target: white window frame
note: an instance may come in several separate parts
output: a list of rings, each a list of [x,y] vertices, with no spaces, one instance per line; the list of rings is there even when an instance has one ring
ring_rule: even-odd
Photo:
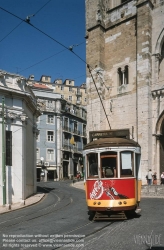
[[[47,106],[46,104],[47,108],[53,108],[54,106],[54,101],[52,100],[47,100],[47,104],[46,102]]]
[[[54,158],[55,155],[54,154],[55,152],[53,148],[47,148],[46,153],[46,160],[48,161],[52,161],[50,162],[54,161],[55,157]],[[48,152],[53,152],[53,154],[49,154]],[[49,156],[50,156],[50,157],[49,158]]]
[[[72,96],[69,96],[69,101],[72,101]]]
[[[53,130],[48,130],[46,132],[47,133],[47,137],[46,138],[47,138],[47,142],[51,143],[55,141],[54,139],[55,134]],[[48,135],[48,132],[53,132],[53,135]],[[49,137],[50,136],[50,138]],[[50,140],[49,140],[50,139]]]
[[[47,124],[54,124],[54,115],[50,114],[48,114],[47,117]],[[51,116],[51,118],[48,117]],[[50,120],[50,121],[49,122],[49,120]]]

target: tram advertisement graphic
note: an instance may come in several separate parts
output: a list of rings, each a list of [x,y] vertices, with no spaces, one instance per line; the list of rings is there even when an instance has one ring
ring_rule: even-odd
[[[88,198],[91,199],[111,199],[109,200],[125,199],[134,198],[135,196],[135,180],[133,179],[129,180],[121,180],[117,181],[113,180],[103,180],[105,181],[100,180],[92,181],[88,181],[87,185],[88,187]]]

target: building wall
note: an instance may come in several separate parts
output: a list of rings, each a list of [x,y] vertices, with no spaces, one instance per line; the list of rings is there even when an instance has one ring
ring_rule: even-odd
[[[163,109],[163,75],[162,77],[163,63],[161,54],[161,50],[164,39],[164,33],[162,24],[164,7],[163,1],[148,1],[144,0],[134,1],[127,1],[111,9],[112,1],[98,1],[86,0],[86,20],[87,54],[87,63],[91,66],[87,73],[87,90],[89,94],[88,98],[87,113],[87,130],[130,128],[130,137],[140,143],[142,151],[141,166],[142,164],[142,177],[144,183],[146,174],[149,168],[158,172],[158,177],[160,180],[161,162],[160,141],[152,134],[162,133]],[[128,83],[120,84],[118,71],[125,75],[126,65],[128,68]],[[105,117],[100,98],[101,98],[109,121]],[[97,89],[95,88],[96,83]]]
[[[29,196],[36,192],[35,160],[35,134],[33,130],[36,125],[35,120],[39,113],[36,108],[37,108],[35,99],[33,94],[30,89],[26,86],[26,82],[24,78],[17,75],[2,71],[1,72],[0,86],[0,109],[2,109],[2,96],[6,97],[5,98],[5,110],[4,114],[5,122],[5,135],[7,130],[12,132],[11,140],[12,139],[11,149],[12,151],[12,160],[10,165],[6,165],[7,164],[5,161],[6,176],[6,204],[10,204],[18,202],[22,202]],[[4,204],[3,203],[2,186],[2,143],[0,143],[0,205]],[[2,139],[2,112],[0,118],[0,134]],[[6,135],[4,139],[6,143]],[[5,149],[6,151],[6,144]]]

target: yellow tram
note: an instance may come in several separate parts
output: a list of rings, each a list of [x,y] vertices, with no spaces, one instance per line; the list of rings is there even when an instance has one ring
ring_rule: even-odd
[[[140,167],[141,149],[138,143],[133,140],[125,138],[118,137],[114,137],[106,138],[105,135],[103,137],[92,141],[86,145],[83,152],[85,171],[85,184],[86,198],[88,209],[92,212],[96,212],[94,219],[105,218],[113,219],[120,218],[125,219],[127,211],[133,212],[135,211],[140,212],[139,206],[141,189],[141,171]]]

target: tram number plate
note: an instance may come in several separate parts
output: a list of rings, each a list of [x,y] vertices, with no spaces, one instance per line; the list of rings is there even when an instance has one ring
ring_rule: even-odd
[[[108,147],[104,149],[107,151],[112,149]]]

